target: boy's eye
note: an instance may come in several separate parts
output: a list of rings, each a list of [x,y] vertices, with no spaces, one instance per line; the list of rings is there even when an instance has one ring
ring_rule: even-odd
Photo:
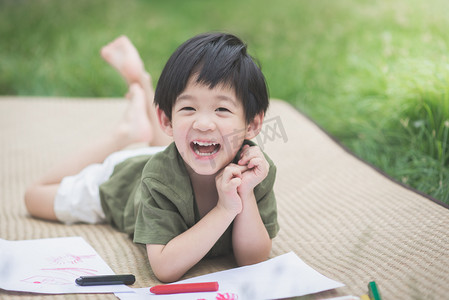
[[[184,107],[180,109],[183,110],[188,111],[192,111],[195,109],[192,107]]]
[[[221,112],[230,112],[230,110],[226,108],[222,107],[220,107],[216,109],[216,111]]]

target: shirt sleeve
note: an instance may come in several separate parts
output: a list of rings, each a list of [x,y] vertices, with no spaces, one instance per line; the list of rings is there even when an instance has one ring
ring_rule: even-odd
[[[134,233],[134,242],[145,244],[166,244],[172,239],[185,231],[193,225],[194,220],[194,216],[189,213],[193,209],[188,209],[188,203],[193,203],[193,199],[182,199],[179,202],[181,196],[168,186],[153,178],[144,178],[141,183],[140,190],[135,197],[140,197],[137,202],[136,213],[136,221]],[[178,201],[173,201],[170,199],[178,199]]]
[[[274,190],[273,191],[276,175],[276,167],[269,157],[266,154],[265,156],[270,166],[269,172],[267,176],[260,184],[256,186],[254,191],[257,202],[259,213],[264,224],[271,239],[275,237],[279,231],[279,227],[277,219],[277,207],[275,195]]]

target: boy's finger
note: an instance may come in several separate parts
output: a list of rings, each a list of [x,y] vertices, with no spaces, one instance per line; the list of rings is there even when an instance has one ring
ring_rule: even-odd
[[[248,170],[249,169],[247,165],[240,165],[232,164],[227,167],[224,172],[223,177],[226,182],[230,182],[231,181],[235,178],[242,178],[242,174]]]
[[[235,177],[231,179],[229,183],[234,187],[237,187],[241,184],[242,180],[240,177]]]
[[[226,180],[229,180],[234,177],[239,177],[241,176],[241,172],[239,168],[238,168],[239,166],[234,164],[230,164],[224,169],[223,176]]]
[[[262,166],[263,161],[260,157],[257,157],[253,158],[248,162],[247,166],[250,170],[251,169],[258,166]]]
[[[259,158],[263,156],[263,155],[259,148],[257,147],[252,147],[242,152],[240,160],[238,162],[239,165],[243,165],[248,163],[251,160],[255,158]]]
[[[248,170],[248,168],[249,170],[248,165],[244,164],[246,165],[235,165],[235,167],[240,171],[238,172],[242,173]]]

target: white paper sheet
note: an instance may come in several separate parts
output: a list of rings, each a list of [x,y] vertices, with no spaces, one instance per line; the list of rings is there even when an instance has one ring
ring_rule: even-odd
[[[68,237],[63,238],[11,241],[0,239],[0,288],[5,290],[53,294],[76,293],[96,293],[126,291],[132,290],[125,285],[93,286],[82,287],[77,285],[74,280],[80,276],[109,275],[115,274],[93,248],[82,237]]]
[[[219,285],[219,292],[214,292],[194,293],[170,295],[154,295],[149,292],[149,288],[137,289],[132,289],[135,293],[115,293],[116,296],[123,300],[150,299],[173,299],[180,300],[187,299],[240,300],[276,299],[307,295],[344,286],[344,284],[333,280],[326,277],[315,270],[302,261],[295,253],[291,252],[258,264],[218,272],[181,281],[178,283],[218,281]]]

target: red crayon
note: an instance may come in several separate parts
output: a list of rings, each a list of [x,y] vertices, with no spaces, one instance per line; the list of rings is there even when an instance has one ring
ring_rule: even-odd
[[[201,283],[194,283],[176,284],[158,285],[150,288],[150,292],[156,294],[171,294],[182,293],[205,292],[209,292],[218,291],[219,287],[218,282],[205,282]]]

